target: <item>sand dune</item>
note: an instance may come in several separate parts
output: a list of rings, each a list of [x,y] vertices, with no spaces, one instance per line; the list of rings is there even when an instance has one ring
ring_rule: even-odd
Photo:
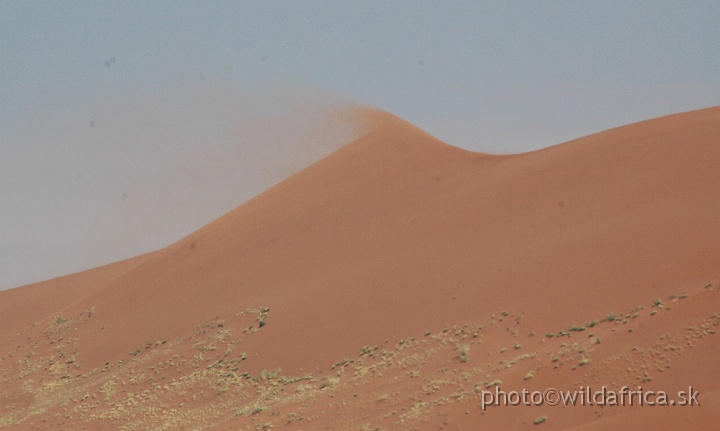
[[[59,428],[76,429],[251,429],[266,426],[294,429],[516,429],[546,416],[545,429],[600,429],[645,425],[703,427],[718,422],[720,375],[714,360],[720,350],[718,330],[720,306],[720,108],[709,108],[628,125],[530,153],[500,156],[472,153],[448,145],[390,114],[369,110],[357,113],[373,125],[371,132],[163,250],[109,266],[0,293],[0,429]],[[571,389],[583,385],[636,386],[673,391],[691,385],[701,392],[701,407],[495,407],[480,412],[478,391],[500,381],[504,390],[553,387]]]

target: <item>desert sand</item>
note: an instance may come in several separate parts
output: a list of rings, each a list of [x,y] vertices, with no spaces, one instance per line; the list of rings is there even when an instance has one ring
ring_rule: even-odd
[[[356,113],[372,125],[370,132],[167,248],[129,260],[0,293],[0,429],[133,430],[252,430],[256,429],[321,430],[508,430],[533,428],[553,430],[658,429],[713,429],[720,421],[720,334],[720,136],[720,108],[714,107],[623,126],[530,153],[511,155],[477,154],[450,146],[389,113],[366,109]],[[505,390],[576,389],[586,385],[677,391],[691,386],[699,392],[700,406],[496,406],[480,409],[480,391],[497,387]]]

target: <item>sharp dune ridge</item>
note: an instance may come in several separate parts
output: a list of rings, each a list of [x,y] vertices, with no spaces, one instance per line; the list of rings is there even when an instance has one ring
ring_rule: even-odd
[[[0,429],[268,429],[520,429],[545,416],[547,429],[602,429],[636,424],[704,427],[717,422],[720,403],[720,373],[712,362],[720,346],[715,330],[720,323],[720,112],[719,106],[627,125],[537,151],[513,155],[479,154],[452,147],[393,115],[368,108],[355,111],[370,132],[168,247],[136,258],[41,283],[0,292]],[[701,408],[497,406],[481,412],[477,391],[497,384],[509,391],[525,387],[574,389],[582,385],[637,386],[674,391],[692,385],[701,392]]]

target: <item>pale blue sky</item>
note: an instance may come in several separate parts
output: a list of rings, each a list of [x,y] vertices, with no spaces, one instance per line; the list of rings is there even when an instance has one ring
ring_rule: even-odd
[[[293,1],[221,2],[0,2],[0,244],[0,289],[79,270],[161,247],[217,217],[306,163],[344,143],[353,132],[339,126],[323,137],[316,132],[333,106],[345,102],[369,104],[399,115],[453,145],[479,151],[508,153],[537,149],[622,124],[720,103],[720,1],[704,1],[342,2]]]

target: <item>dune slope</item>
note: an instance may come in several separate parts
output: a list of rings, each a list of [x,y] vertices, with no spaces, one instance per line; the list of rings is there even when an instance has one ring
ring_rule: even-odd
[[[525,427],[543,415],[548,429],[594,429],[648,421],[647,407],[573,407],[528,406],[479,408],[480,391],[498,385],[506,390],[553,387],[571,389],[585,385],[634,386],[676,391],[691,384],[705,396],[703,405],[663,411],[678,423],[716,423],[719,404],[720,376],[711,359],[720,349],[715,330],[720,321],[720,218],[720,108],[709,108],[628,125],[530,153],[502,156],[471,153],[445,144],[391,114],[367,112],[374,130],[189,236],[157,252],[79,274],[0,293],[0,428],[15,429],[251,429],[266,426],[312,429],[510,429]]]

